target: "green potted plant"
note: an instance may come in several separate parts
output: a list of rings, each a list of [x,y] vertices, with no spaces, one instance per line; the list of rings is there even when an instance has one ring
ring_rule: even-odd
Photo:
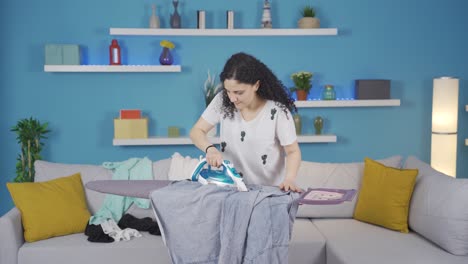
[[[211,76],[210,72],[209,70],[207,74],[208,76],[206,80],[205,79],[204,88],[204,92],[205,102],[206,106],[208,106],[216,95],[216,94],[222,90],[222,85],[220,84],[216,84],[215,75]]]
[[[205,103],[206,107],[207,107],[218,93],[222,90],[222,86],[220,83],[216,84],[216,74],[212,75],[211,75],[209,69],[207,74],[208,76],[204,84],[204,90]],[[208,131],[207,135],[211,137],[215,137],[217,133],[217,127],[215,126],[214,128],[209,131]]]
[[[307,100],[307,96],[309,92],[312,87],[311,81],[313,74],[313,73],[305,71],[301,71],[292,74],[291,77],[294,83],[294,87],[290,88],[291,93],[292,92],[296,92],[297,98],[297,100]]]
[[[301,10],[300,13],[302,17],[298,22],[298,27],[301,28],[320,28],[320,21],[319,19],[315,17],[316,13],[314,8],[309,5],[306,5],[308,6],[304,6]]]
[[[41,124],[38,120],[31,117],[28,119],[22,119],[18,121],[16,125],[11,128],[11,131],[16,133],[17,135],[16,139],[21,148],[21,153],[17,156],[16,171],[16,176],[13,182],[33,182],[35,173],[34,168],[34,161],[42,159],[40,154],[43,144],[41,140],[46,138],[46,134],[51,131],[47,129],[48,123]]]

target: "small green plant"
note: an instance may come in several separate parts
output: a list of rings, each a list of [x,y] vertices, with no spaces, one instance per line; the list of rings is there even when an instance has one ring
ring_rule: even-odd
[[[216,84],[215,75],[211,76],[210,71],[208,71],[208,76],[204,84],[204,93],[206,106],[208,106],[216,95],[218,93],[222,90],[222,85],[220,84]]]
[[[314,8],[309,5],[308,5],[304,7],[303,7],[301,11],[302,12],[300,12],[303,17],[315,17],[315,12]]]
[[[298,90],[305,90],[308,94],[312,86],[311,81],[313,74],[313,73],[305,71],[301,71],[301,72],[292,73],[291,78],[293,81],[295,86],[291,88],[290,89],[291,92],[294,92]]]
[[[34,162],[41,159],[40,153],[42,149],[43,144],[40,139],[48,138],[44,135],[51,131],[47,129],[48,123],[41,124],[38,120],[31,117],[28,119],[22,119],[18,121],[16,125],[11,128],[11,131],[16,133],[17,135],[16,139],[21,148],[21,153],[17,156],[16,171],[16,176],[13,182],[33,182],[35,173],[34,168]]]

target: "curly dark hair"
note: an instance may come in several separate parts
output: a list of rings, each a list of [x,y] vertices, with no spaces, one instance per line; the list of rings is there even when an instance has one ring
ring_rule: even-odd
[[[220,75],[221,84],[227,79],[235,80],[241,83],[253,85],[259,80],[260,86],[256,93],[261,98],[274,101],[278,105],[287,113],[286,108],[292,113],[297,112],[297,109],[292,98],[290,93],[283,84],[268,67],[254,56],[241,52],[233,55],[228,59]],[[222,108],[224,113],[224,117],[233,118],[235,108],[234,104],[230,101],[225,89],[224,88],[222,93],[223,99],[223,104]]]

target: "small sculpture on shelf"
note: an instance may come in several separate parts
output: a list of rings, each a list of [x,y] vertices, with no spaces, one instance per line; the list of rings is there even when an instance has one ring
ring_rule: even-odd
[[[263,10],[261,27],[264,28],[272,28],[271,9],[269,0],[264,0],[263,6]]]
[[[156,14],[156,5],[154,4],[152,4],[152,14],[150,18],[149,25],[150,28],[160,28],[160,22],[159,18]]]
[[[174,48],[175,46],[173,43],[167,40],[162,40],[160,43],[161,47],[163,47],[163,49],[159,58],[159,61],[161,65],[172,65],[173,63],[173,57],[170,50]]]
[[[174,12],[170,17],[170,24],[171,28],[181,28],[181,17],[179,14],[177,9],[179,1],[178,0],[174,0],[172,1],[174,8]]]

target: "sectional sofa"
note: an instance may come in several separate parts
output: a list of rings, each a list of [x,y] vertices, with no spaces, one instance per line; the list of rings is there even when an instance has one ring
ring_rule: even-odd
[[[398,168],[414,168],[419,171],[409,207],[409,233],[402,233],[354,219],[353,215],[359,195],[353,201],[335,205],[301,205],[294,226],[289,251],[289,263],[300,264],[314,264],[417,263],[434,264],[443,263],[464,264],[468,263],[468,179],[453,179],[434,170],[427,164],[411,156],[405,162],[400,155],[377,161],[387,166]],[[21,213],[16,207],[0,218],[0,264],[61,264],[102,263],[125,264],[130,263],[147,264],[160,264],[171,263],[168,253],[160,237],[143,232],[143,236],[132,240],[110,243],[91,243],[83,233],[78,233],[50,238],[30,243],[24,241]],[[302,161],[299,173],[298,183],[302,188],[317,187],[360,189],[364,166],[364,162],[346,163],[321,163]],[[61,164],[42,161],[35,161],[36,181],[41,182],[80,172],[83,184],[95,180],[107,180],[112,178],[112,173],[101,166],[93,165]],[[154,179],[172,179],[171,172],[175,169],[170,158],[153,162]],[[103,202],[105,195],[85,188],[86,200],[89,210],[92,214],[97,211]],[[151,209],[143,209],[133,206],[127,212],[137,217],[153,216]]]

